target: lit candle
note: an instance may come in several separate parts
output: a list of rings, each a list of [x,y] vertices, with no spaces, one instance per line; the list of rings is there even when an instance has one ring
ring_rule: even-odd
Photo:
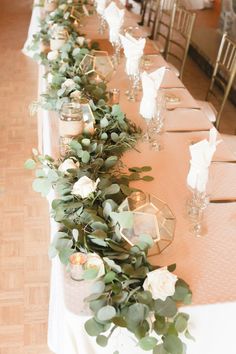
[[[120,90],[115,88],[113,90],[112,88],[109,92],[109,100],[111,105],[118,104],[119,104],[120,94]]]
[[[87,260],[87,256],[85,254],[78,252],[73,254],[72,254],[69,259],[70,261],[70,274],[72,279],[75,280],[82,280],[83,278],[84,269],[83,265],[85,264]]]

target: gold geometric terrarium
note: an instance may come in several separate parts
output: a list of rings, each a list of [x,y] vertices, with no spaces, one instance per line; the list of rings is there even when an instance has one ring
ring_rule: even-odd
[[[95,51],[95,50],[90,54],[85,55],[80,64],[80,68],[83,74],[87,75],[91,75],[95,82],[100,83],[103,79],[104,81],[108,81],[110,80],[113,73],[114,69],[112,62],[107,52],[105,51]]]
[[[167,204],[151,194],[147,194],[142,193],[146,197],[141,199],[136,200],[136,206],[135,203],[135,199],[130,196],[124,201],[119,209],[121,211],[131,211],[133,215],[133,224],[131,228],[121,228],[120,230],[121,236],[125,239],[128,244],[132,246],[139,241],[140,235],[149,235],[153,240],[154,244],[149,250],[148,256],[150,256],[161,253],[164,249],[170,245],[173,241],[176,223],[176,219],[173,213]]]

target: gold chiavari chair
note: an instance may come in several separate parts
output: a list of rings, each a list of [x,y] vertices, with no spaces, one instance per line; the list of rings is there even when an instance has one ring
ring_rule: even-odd
[[[170,32],[169,38],[166,49],[166,53],[165,57],[168,62],[171,57],[179,67],[179,75],[182,80],[182,78],[187,56],[191,38],[196,16],[196,14],[187,10],[183,8],[177,7],[174,20],[173,25]]]
[[[159,5],[160,0],[143,0],[143,3],[142,3],[140,12],[141,16],[141,20],[138,24],[141,26],[142,26],[146,24],[149,28],[151,24],[151,32],[152,30],[153,25],[154,27],[155,15],[156,11]]]
[[[159,6],[156,12],[155,26],[153,28],[152,35],[151,33],[151,38],[157,41],[157,43],[158,47],[162,48],[162,51],[164,55],[164,57],[166,56],[166,52],[171,34],[174,23],[174,21],[177,5],[177,0],[160,0]]]
[[[210,121],[215,122],[215,125],[218,129],[219,125],[221,116],[231,88],[236,74],[236,42],[232,41],[227,35],[227,33],[224,33],[220,44],[214,68],[210,83],[209,88],[206,95],[206,101],[198,101],[202,109],[207,116]],[[214,107],[217,106],[217,109]]]

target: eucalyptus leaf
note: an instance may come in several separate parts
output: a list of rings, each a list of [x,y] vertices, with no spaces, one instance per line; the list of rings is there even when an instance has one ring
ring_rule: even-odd
[[[164,348],[168,353],[173,354],[182,354],[183,352],[183,344],[182,342],[177,336],[173,335],[167,335],[167,336],[163,338],[163,344]]]
[[[163,301],[159,299],[155,300],[155,313],[160,316],[171,317],[175,316],[175,315],[177,311],[176,303],[169,297],[167,297],[165,301]]]
[[[157,339],[155,337],[147,336],[145,337],[140,339],[139,344],[140,348],[146,351],[150,351],[150,350],[154,349],[157,344]]]
[[[27,159],[29,160],[25,161],[24,166],[26,169],[34,169],[36,165],[36,162],[32,159]]]
[[[88,280],[92,280],[96,278],[98,273],[98,270],[93,268],[89,269],[86,269],[83,274],[83,279]]]
[[[99,323],[93,318],[92,318],[87,321],[86,321],[85,325],[85,329],[90,336],[97,336],[104,331],[104,325],[103,325]]]
[[[108,342],[108,338],[106,336],[102,335],[98,335],[96,339],[96,343],[101,346],[104,347],[106,346]]]
[[[84,163],[88,163],[90,159],[90,155],[88,151],[83,151],[82,156],[82,162]]]
[[[127,211],[126,211],[118,213],[114,212],[113,211],[110,215],[110,216],[114,222],[115,223],[119,223],[120,227],[123,228],[128,228],[128,229],[132,228],[134,219],[133,214],[134,213]]]
[[[116,316],[116,309],[112,306],[108,305],[103,307],[97,312],[97,316],[96,314],[98,320],[104,322],[109,321],[114,317]]]
[[[104,193],[106,195],[111,195],[119,193],[120,189],[120,186],[117,184],[111,184],[109,187],[105,188]]]

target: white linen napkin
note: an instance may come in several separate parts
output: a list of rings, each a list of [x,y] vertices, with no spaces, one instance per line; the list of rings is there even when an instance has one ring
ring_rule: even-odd
[[[129,75],[137,75],[139,72],[139,63],[141,56],[142,58],[144,48],[146,43],[146,39],[144,38],[137,39],[126,33],[125,36],[121,35],[120,36],[121,42],[124,49],[124,53],[126,58],[126,73]]]
[[[103,16],[104,14],[105,9],[106,5],[106,0],[95,0],[96,4],[96,10],[99,15]]]
[[[209,172],[209,167],[211,163],[214,154],[216,150],[216,146],[221,142],[221,140],[217,141],[217,130],[213,127],[209,132],[209,141],[205,139],[197,143],[192,145],[189,147],[191,156],[189,173],[187,177],[187,183],[191,188],[196,190],[201,193],[205,192],[208,180]]]
[[[140,113],[144,119],[151,119],[155,116],[156,106],[156,100],[158,89],[159,89],[163,79],[165,73],[166,67],[162,67],[149,74],[148,73],[144,71],[141,75],[143,94],[143,95],[140,106]]]
[[[122,10],[118,8],[114,2],[111,2],[104,12],[104,16],[108,24],[109,28],[109,39],[111,43],[115,43],[119,41],[119,32],[123,24],[125,11],[124,9]]]

